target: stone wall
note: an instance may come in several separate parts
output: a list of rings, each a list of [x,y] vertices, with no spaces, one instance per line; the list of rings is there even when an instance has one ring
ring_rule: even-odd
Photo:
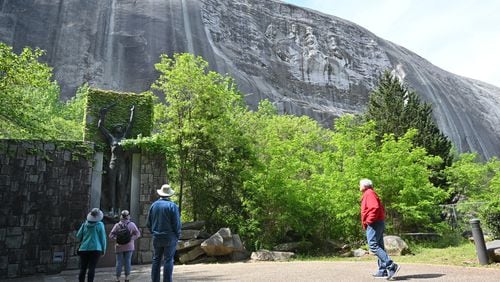
[[[77,254],[78,243],[75,236],[77,230],[83,221],[90,208],[94,151],[92,143],[59,141],[53,142],[9,140],[0,140],[0,223],[0,279],[32,275],[36,273],[57,273],[63,270],[78,268],[79,258]],[[140,153],[138,215],[135,221],[143,235],[136,243],[136,251],[134,255],[134,263],[150,263],[152,259],[151,246],[151,235],[146,226],[146,220],[150,205],[157,199],[156,190],[167,181],[164,155]]]
[[[140,264],[152,262],[152,236],[146,225],[148,212],[152,203],[158,199],[156,191],[158,189],[167,182],[165,159],[163,155],[142,154],[141,158],[140,175],[140,192],[139,209],[140,213],[136,223],[141,232],[142,237],[137,240],[136,245],[135,259],[134,262]]]
[[[2,204],[0,208],[0,278],[24,276],[39,273],[55,273],[67,268],[70,264],[77,265],[74,255],[77,245],[74,235],[75,230],[81,223],[88,211],[92,166],[92,144],[80,142],[48,142],[38,141],[0,140],[0,200]]]

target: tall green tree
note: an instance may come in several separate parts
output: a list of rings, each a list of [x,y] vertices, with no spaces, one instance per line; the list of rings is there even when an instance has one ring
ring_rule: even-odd
[[[161,75],[152,87],[164,93],[166,104],[158,104],[154,112],[157,123],[157,130],[169,146],[169,177],[179,188],[179,203],[185,216],[196,220],[203,219],[214,225],[238,222],[241,216],[241,189],[246,168],[251,161],[252,155],[238,117],[246,111],[242,98],[232,79],[208,70],[208,63],[201,58],[188,54],[175,54],[173,58],[162,54],[160,63],[154,65]]]
[[[43,54],[43,50],[26,48],[18,55],[13,52],[11,47],[3,43],[0,43],[0,111],[1,135],[6,138],[19,138],[26,137],[31,135],[35,137],[42,136],[47,133],[42,117],[46,110],[46,106],[52,104],[53,100],[57,98],[57,93],[58,89],[57,84],[51,81],[51,69],[46,65],[38,62],[38,58]]]
[[[452,161],[452,156],[451,152],[452,144],[450,140],[439,130],[432,116],[432,108],[430,104],[422,102],[416,93],[410,90],[395,77],[386,71],[383,74],[376,89],[371,93],[370,98],[365,116],[368,120],[375,120],[378,134],[378,140],[381,140],[385,134],[394,134],[395,138],[401,138],[409,129],[413,128],[418,130],[417,134],[413,139],[415,145],[425,148],[428,154],[441,157],[443,161],[441,165],[434,169],[438,174],[445,167],[451,165]],[[445,184],[437,173],[433,178],[433,182],[441,186]]]
[[[22,52],[18,55],[13,52],[11,47],[0,42],[0,137],[4,138],[57,139],[81,139],[83,132],[83,106],[81,102],[83,95],[64,103],[59,100],[60,90],[56,82],[52,80],[52,69],[46,64],[39,62],[39,58],[45,53],[39,49],[24,48]],[[69,111],[70,107],[81,107],[80,111]],[[74,112],[68,116],[68,112]],[[78,117],[75,113],[81,113]]]

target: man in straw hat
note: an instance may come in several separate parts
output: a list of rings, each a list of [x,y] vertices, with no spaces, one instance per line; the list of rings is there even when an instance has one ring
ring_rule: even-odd
[[[170,197],[174,195],[174,191],[168,184],[164,184],[157,192],[160,197],[158,200],[153,203],[149,210],[147,221],[147,225],[153,237],[153,252],[151,278],[153,282],[160,282],[160,272],[162,256],[164,260],[163,269],[163,282],[173,281],[173,276],[174,258],[177,242],[181,234],[181,224],[179,210],[178,206],[170,200]]]

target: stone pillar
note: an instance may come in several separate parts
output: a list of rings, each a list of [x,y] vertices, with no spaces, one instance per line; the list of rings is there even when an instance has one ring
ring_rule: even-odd
[[[94,164],[92,172],[92,178],[90,194],[90,209],[95,207],[100,208],[101,197],[102,185],[103,161],[103,152],[95,152],[94,157]]]
[[[147,214],[152,203],[158,199],[156,192],[163,184],[167,183],[166,172],[166,163],[165,156],[161,154],[154,154],[143,152],[140,159],[140,185],[139,214],[136,222],[141,231],[142,235],[136,243],[136,263],[142,264],[151,263],[152,259],[152,236],[146,225],[147,218]]]
[[[132,156],[131,182],[130,201],[130,214],[132,219],[136,221],[139,217],[140,211],[140,188],[141,180],[140,176],[141,172],[141,154],[135,152]]]

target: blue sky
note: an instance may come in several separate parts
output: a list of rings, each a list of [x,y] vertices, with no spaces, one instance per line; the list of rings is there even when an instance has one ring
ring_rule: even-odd
[[[471,0],[282,0],[295,5],[306,7],[351,21],[369,30],[380,37],[389,40],[414,52],[428,60],[436,66],[456,74],[484,81],[494,85],[500,88],[500,0],[483,0],[479,1]]]

